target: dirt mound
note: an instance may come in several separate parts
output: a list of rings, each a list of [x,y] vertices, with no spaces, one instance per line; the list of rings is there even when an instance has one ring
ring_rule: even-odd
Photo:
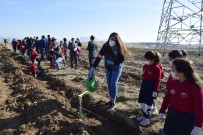
[[[83,82],[84,80],[84,78],[80,77],[74,77],[76,78],[72,79],[72,81],[77,82]]]
[[[83,90],[83,87],[76,87],[78,82],[83,83],[84,79],[80,77],[75,77],[71,82],[67,84],[66,80],[59,79],[53,76],[46,74],[46,70],[42,70],[42,76],[38,80],[27,74],[27,65],[22,64],[28,64],[27,62],[21,63],[20,59],[15,59],[17,54],[13,53],[6,49],[0,47],[0,68],[2,72],[0,72],[0,78],[4,79],[0,83],[7,85],[10,92],[4,100],[3,106],[0,110],[0,114],[3,116],[0,119],[0,134],[69,134],[99,134],[97,135],[110,134],[117,135],[126,133],[131,134],[131,129],[136,130],[139,135],[140,133],[139,128],[132,123],[132,128],[128,122],[123,119],[115,112],[107,112],[102,109],[101,106],[104,103],[101,96],[96,99],[89,95],[85,96],[84,101],[84,107],[88,108],[93,111],[99,114],[103,113],[107,120],[99,118],[91,113],[86,113],[88,119],[84,119],[84,121],[79,121],[78,103],[78,99],[77,95]],[[15,60],[11,59],[14,58]]]
[[[26,70],[22,70],[25,66],[19,64],[10,58],[9,57],[9,53],[5,50],[1,52],[1,60],[0,65],[1,71],[1,77],[4,78],[4,83],[10,87],[11,91],[10,96],[5,99],[4,106],[6,111],[4,115],[0,120],[0,134],[58,134],[75,133],[82,134],[83,130],[82,126],[77,122],[78,120],[77,109],[70,108],[70,105],[67,99],[56,92],[48,89],[30,75],[26,74]],[[50,85],[54,90],[58,88],[53,86],[61,85],[64,84],[60,81],[56,81],[53,85]],[[15,56],[15,55],[10,53],[10,56]],[[60,100],[57,99],[60,98]]]

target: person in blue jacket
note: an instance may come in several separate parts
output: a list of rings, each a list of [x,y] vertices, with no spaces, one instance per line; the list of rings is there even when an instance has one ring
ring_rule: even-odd
[[[41,60],[44,60],[45,49],[46,47],[46,43],[44,39],[45,39],[45,38],[44,34],[39,42],[39,48],[41,55]]]

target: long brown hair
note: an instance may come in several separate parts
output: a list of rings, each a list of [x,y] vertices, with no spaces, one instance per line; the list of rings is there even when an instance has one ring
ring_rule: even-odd
[[[119,47],[121,53],[124,57],[127,56],[131,56],[132,54],[131,53],[126,47],[123,43],[118,33],[114,32],[110,34],[108,41],[109,41],[111,36],[114,36],[116,38],[116,42]]]
[[[189,80],[196,84],[199,88],[203,88],[203,82],[198,75],[195,70],[192,64],[193,63],[188,60],[183,58],[177,58],[173,61],[173,65],[176,67],[176,71],[180,73],[184,73],[184,74],[188,80]]]

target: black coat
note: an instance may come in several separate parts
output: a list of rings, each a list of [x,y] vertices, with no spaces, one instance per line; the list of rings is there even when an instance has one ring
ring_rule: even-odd
[[[89,41],[87,49],[89,52],[89,59],[93,59],[96,58],[97,52],[97,46],[95,42],[93,41]]]

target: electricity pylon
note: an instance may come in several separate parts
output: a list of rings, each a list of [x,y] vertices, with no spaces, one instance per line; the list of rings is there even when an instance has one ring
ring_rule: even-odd
[[[168,48],[172,49],[182,47],[180,46],[190,49],[198,50],[199,56],[202,46],[202,22],[203,0],[164,0],[159,28],[157,38],[156,44],[156,48],[162,49],[162,55],[164,55],[166,51],[167,47]]]

